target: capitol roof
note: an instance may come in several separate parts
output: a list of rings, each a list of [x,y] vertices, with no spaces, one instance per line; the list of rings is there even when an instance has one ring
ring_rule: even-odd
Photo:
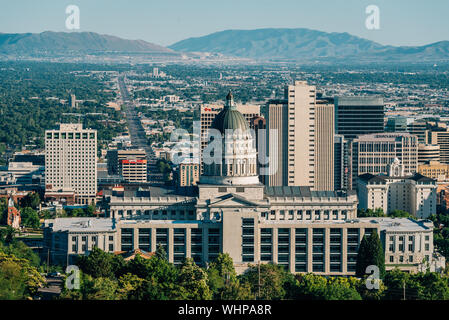
[[[246,120],[242,114],[238,111],[234,102],[232,94],[230,90],[226,98],[227,100],[224,109],[218,114],[216,116],[211,126],[211,128],[219,130],[222,134],[225,133],[225,130],[235,130],[240,129],[243,133],[250,129]]]

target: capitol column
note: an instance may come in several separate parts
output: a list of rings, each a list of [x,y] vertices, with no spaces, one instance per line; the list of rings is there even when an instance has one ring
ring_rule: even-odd
[[[174,248],[173,241],[174,243],[174,231],[172,227],[169,227],[168,230],[168,261],[172,263],[174,262],[174,256],[173,252]]]
[[[186,258],[191,258],[191,228],[189,227],[186,228],[185,242]]]
[[[273,229],[272,244],[272,249],[273,255],[272,259],[274,264],[277,264],[278,262],[278,230],[276,226],[274,224],[272,231]]]
[[[291,228],[290,231],[290,271],[291,273],[295,273],[295,265],[296,259],[295,261],[296,256],[295,239],[296,234],[295,232],[295,228]]]

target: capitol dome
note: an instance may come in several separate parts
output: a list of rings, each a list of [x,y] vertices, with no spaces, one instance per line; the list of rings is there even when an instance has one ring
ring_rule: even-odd
[[[235,130],[239,129],[244,132],[250,129],[247,122],[243,115],[238,111],[234,102],[231,90],[226,97],[226,104],[223,110],[217,115],[212,123],[211,128],[219,130],[223,135],[225,132],[225,130]]]
[[[222,111],[217,115],[212,123],[211,128],[217,130],[221,135],[221,150],[211,150],[212,134],[209,138],[209,144],[203,151],[204,172],[200,179],[200,183],[218,185],[246,185],[259,184],[259,179],[257,173],[257,152],[255,148],[255,140],[251,132],[247,121],[242,114],[238,110],[233,100],[233,96],[230,91],[226,98],[226,103]],[[218,151],[221,153],[219,158],[217,154],[211,155]]]

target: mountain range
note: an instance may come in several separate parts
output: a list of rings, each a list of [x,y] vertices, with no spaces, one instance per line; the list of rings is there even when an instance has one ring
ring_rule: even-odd
[[[364,63],[379,62],[435,62],[449,61],[449,41],[443,41],[421,46],[391,46],[382,44],[345,33],[330,33],[302,28],[292,29],[280,28],[272,29],[240,30],[229,30],[213,33],[205,36],[186,39],[165,47],[142,40],[129,40],[109,35],[103,35],[92,32],[51,32],[15,34],[0,33],[0,56],[15,57],[43,57],[55,55],[60,56],[69,56],[110,53],[179,55],[181,53],[212,53],[226,56],[266,61],[314,62],[319,61]]]
[[[228,30],[214,33],[201,37],[191,38],[172,44],[169,48],[182,52],[213,52],[237,57],[267,60],[293,60],[297,61],[316,60],[339,60],[356,59],[361,62],[366,61],[436,61],[449,60],[449,41],[443,41],[422,46],[387,46],[345,33],[330,33],[302,28],[292,29],[276,29],[236,30]]]
[[[48,31],[40,33],[8,34],[4,33],[0,33],[0,54],[19,55],[23,55],[56,54],[60,55],[67,54],[85,54],[103,52],[117,52],[140,53],[169,53],[173,52],[171,49],[141,40],[127,40],[114,36],[106,35],[102,35],[92,32],[55,32]]]

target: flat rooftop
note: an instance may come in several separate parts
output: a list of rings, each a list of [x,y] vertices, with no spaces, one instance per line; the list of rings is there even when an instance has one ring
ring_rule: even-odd
[[[415,232],[433,230],[433,223],[428,220],[415,220],[408,218],[386,218],[368,217],[366,218],[358,218],[360,221],[377,223],[380,224],[380,230],[393,231],[402,231]]]
[[[75,232],[94,232],[109,231],[113,231],[115,227],[112,218],[80,217],[73,217],[69,218],[60,218],[45,220],[45,226],[50,227],[56,232],[62,232],[66,231]]]

